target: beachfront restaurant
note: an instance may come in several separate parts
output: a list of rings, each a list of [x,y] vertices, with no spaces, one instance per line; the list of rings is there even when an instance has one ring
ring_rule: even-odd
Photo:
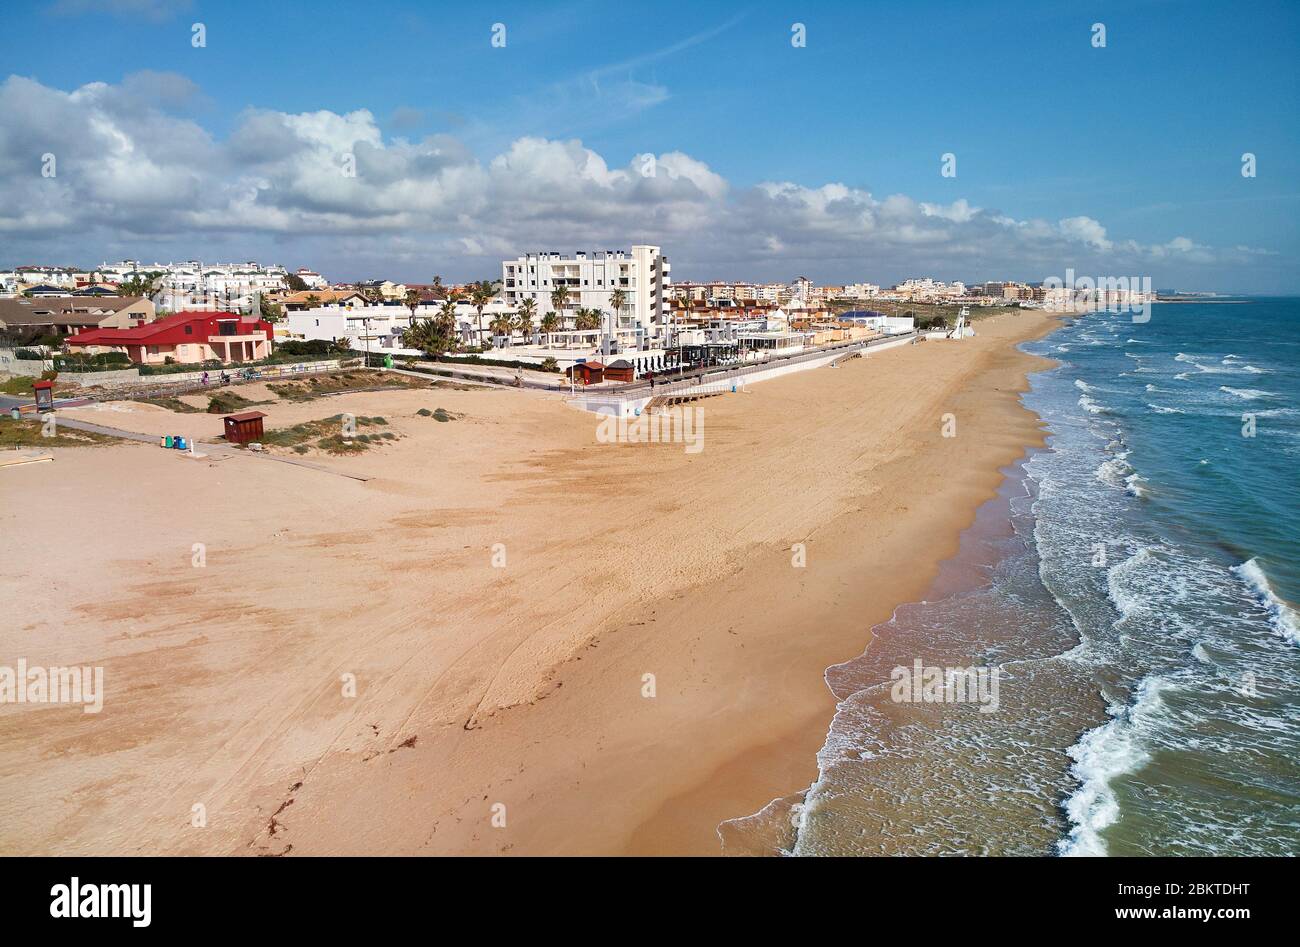
[[[742,349],[752,352],[760,352],[770,356],[795,354],[803,350],[811,337],[812,333],[802,332],[758,331],[737,332],[737,341]]]

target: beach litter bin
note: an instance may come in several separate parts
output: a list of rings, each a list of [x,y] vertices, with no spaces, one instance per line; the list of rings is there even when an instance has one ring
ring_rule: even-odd
[[[20,409],[17,407],[13,407],[10,411],[11,419],[16,421],[20,419]]]
[[[173,447],[173,437],[170,435],[166,435],[164,438],[163,446],[169,449]]]
[[[184,436],[178,436],[175,438],[174,445],[175,449],[182,450],[186,450],[186,444]]]

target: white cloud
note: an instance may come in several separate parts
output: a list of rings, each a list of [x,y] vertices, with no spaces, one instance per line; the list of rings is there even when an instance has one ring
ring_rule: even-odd
[[[106,256],[158,247],[162,256],[189,257],[219,245],[241,259],[256,255],[323,268],[342,278],[363,266],[404,278],[431,272],[468,276],[492,274],[497,259],[532,249],[616,247],[644,241],[661,243],[677,264],[678,278],[723,276],[775,278],[806,270],[817,279],[881,277],[882,272],[978,277],[995,273],[1033,278],[1073,267],[1080,272],[1131,272],[1145,264],[1175,261],[1191,264],[1259,260],[1268,251],[1209,248],[1183,236],[1152,246],[1110,239],[1103,224],[1089,216],[1023,220],[958,199],[946,205],[872,193],[837,182],[811,186],[784,180],[737,189],[701,160],[679,151],[636,156],[619,166],[576,140],[521,137],[484,161],[454,137],[386,138],[371,111],[286,113],[261,109],[242,113],[228,137],[217,139],[183,111],[201,95],[184,77],[145,71],[114,85],[96,82],[67,93],[18,76],[0,85],[0,236],[22,259],[59,252],[61,261],[95,262]],[[57,156],[57,177],[40,175],[44,153]]]
[[[1059,223],[1060,231],[1068,237],[1076,239],[1102,250],[1110,249],[1111,243],[1106,236],[1106,229],[1097,221],[1085,215],[1062,219]]]

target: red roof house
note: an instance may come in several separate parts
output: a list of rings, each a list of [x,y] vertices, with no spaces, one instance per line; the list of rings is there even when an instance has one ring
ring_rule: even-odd
[[[80,332],[65,339],[70,351],[92,354],[115,351],[125,352],[133,363],[160,364],[171,358],[178,363],[197,363],[211,359],[235,363],[263,359],[271,354],[272,325],[256,317],[227,312],[190,312],[178,313],[151,323],[128,329],[97,329]]]

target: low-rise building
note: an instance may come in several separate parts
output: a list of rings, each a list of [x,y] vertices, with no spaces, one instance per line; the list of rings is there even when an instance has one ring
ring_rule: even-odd
[[[155,307],[151,301],[142,297],[104,297],[63,295],[48,297],[17,297],[0,299],[0,331],[11,337],[33,338],[52,333],[66,335],[89,329],[127,329],[153,321],[155,317]]]
[[[362,293],[354,289],[337,290],[329,289],[313,289],[285,295],[279,302],[287,312],[330,306],[345,308],[358,308],[371,305],[370,300]]]
[[[107,328],[79,332],[64,341],[69,351],[94,355],[109,352],[124,352],[132,362],[140,364],[163,364],[169,361],[185,364],[216,360],[226,363],[254,361],[268,357],[271,353],[272,325],[258,318],[229,312],[182,312],[154,322],[127,329]]]

